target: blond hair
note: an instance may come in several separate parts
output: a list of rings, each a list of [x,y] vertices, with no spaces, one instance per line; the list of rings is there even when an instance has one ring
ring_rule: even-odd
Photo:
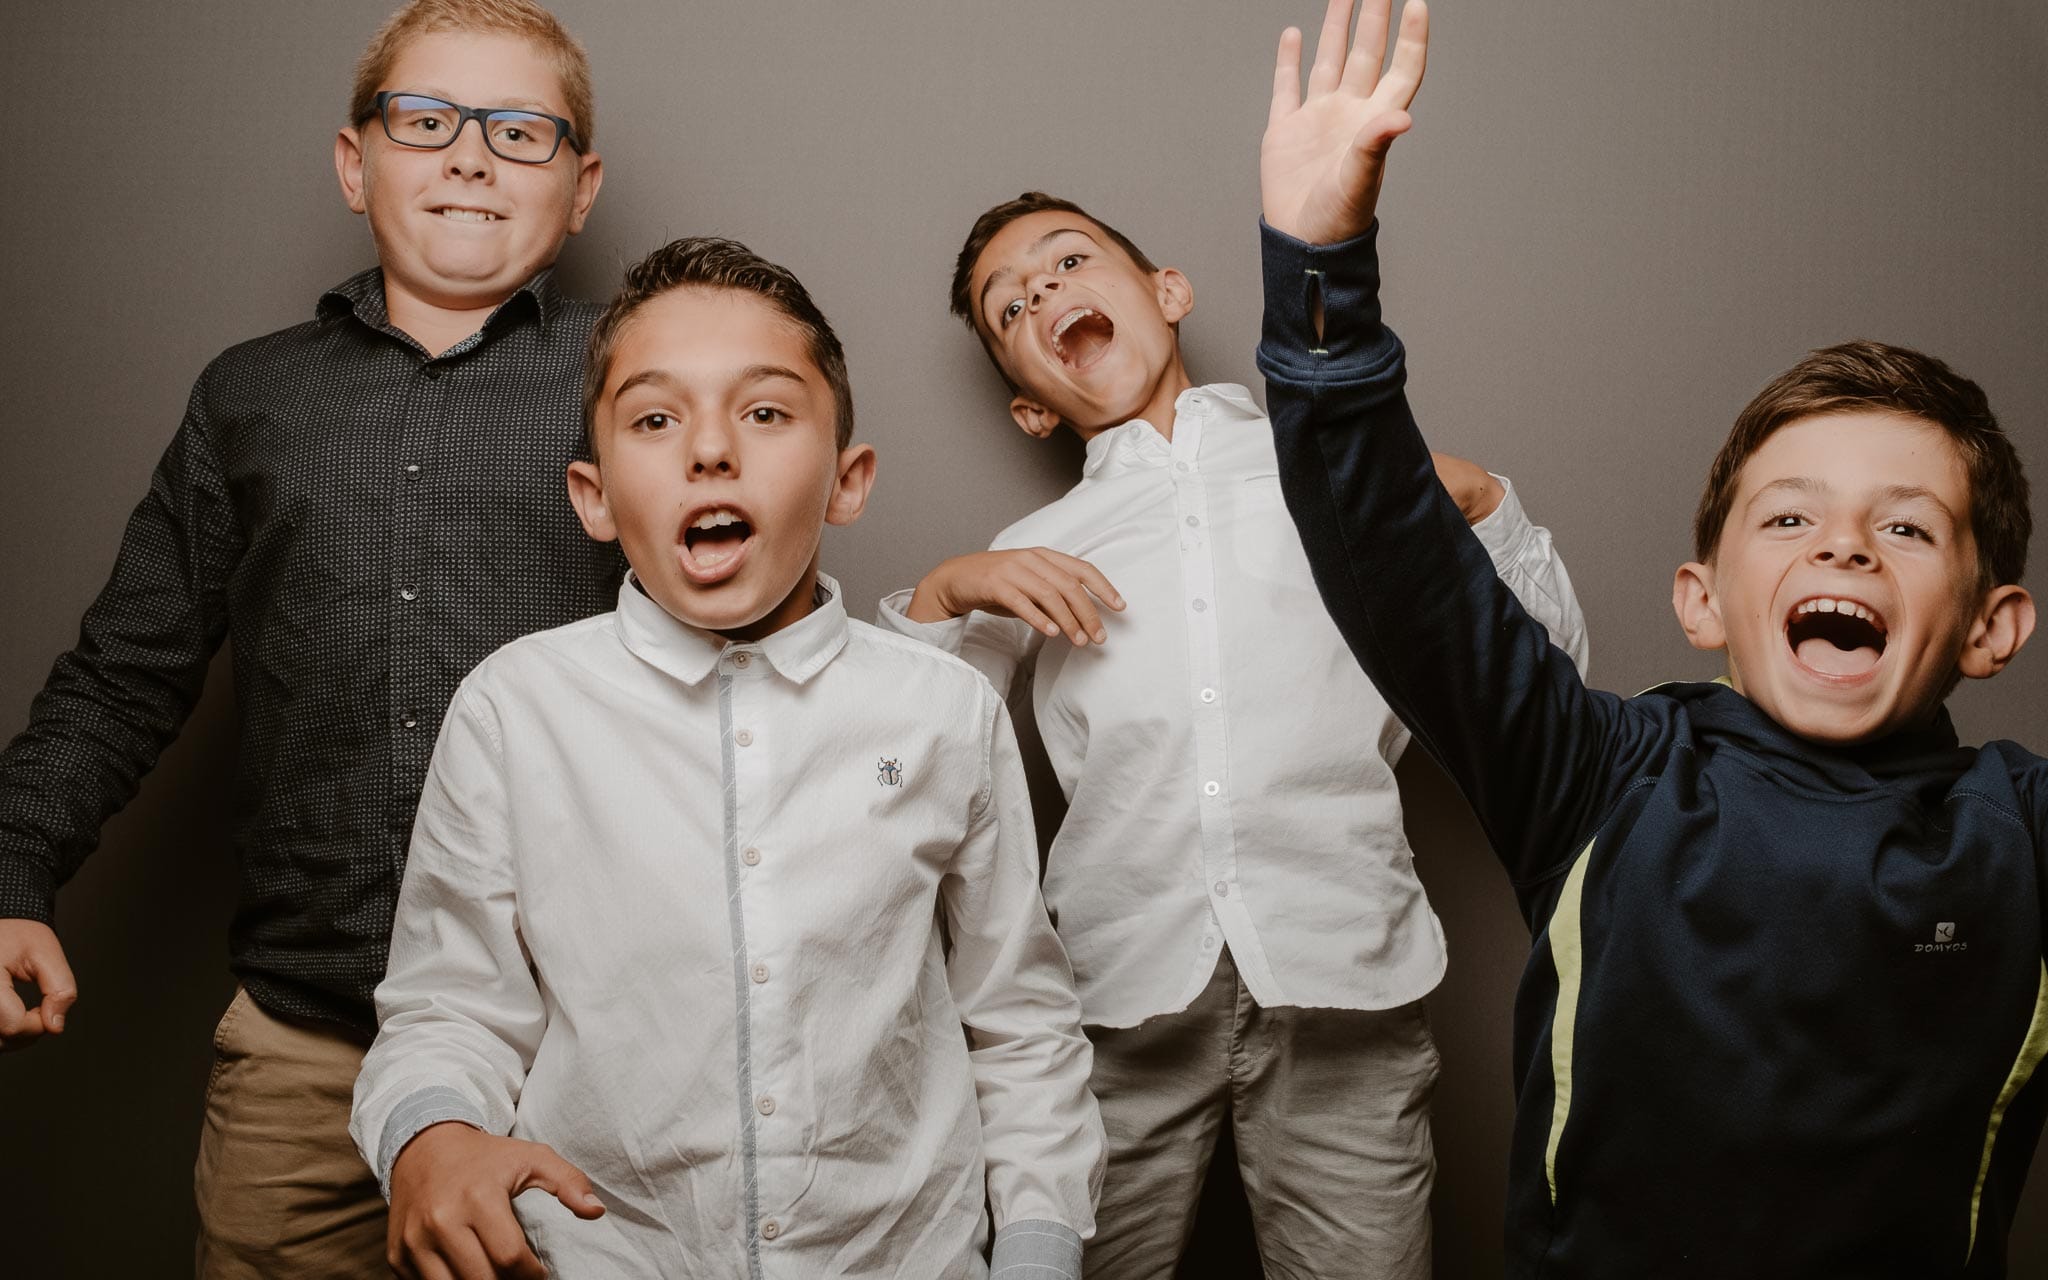
[[[585,150],[593,146],[594,106],[589,65],[585,49],[550,12],[530,0],[412,0],[386,21],[368,44],[356,67],[349,109],[350,123],[359,125],[376,113],[375,98],[407,42],[426,34],[450,31],[520,36],[533,42],[553,61],[563,91],[567,113]]]

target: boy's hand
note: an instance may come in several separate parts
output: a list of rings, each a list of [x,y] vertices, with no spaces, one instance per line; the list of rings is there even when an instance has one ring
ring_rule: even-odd
[[[1310,244],[1332,244],[1360,236],[1373,223],[1388,148],[1413,122],[1407,110],[1424,75],[1429,21],[1423,0],[1406,0],[1391,67],[1379,74],[1386,41],[1389,0],[1367,0],[1348,57],[1344,46],[1353,0],[1330,0],[1303,99],[1300,76],[1301,32],[1291,26],[1281,36],[1269,120],[1261,147],[1261,180],[1264,220],[1277,230]]]
[[[551,1193],[581,1219],[595,1219],[605,1212],[585,1175],[546,1145],[486,1134],[462,1122],[444,1122],[424,1129],[404,1146],[392,1168],[387,1261],[406,1280],[491,1280],[499,1276],[538,1280],[548,1274],[529,1246],[510,1204],[514,1197],[535,1186]]]
[[[1064,634],[1078,647],[1107,640],[1095,602],[1119,612],[1124,608],[1123,598],[1090,562],[1044,548],[982,552],[956,557],[941,563],[917,585],[907,615],[915,622],[936,622],[977,610],[1017,618],[1049,636]]]
[[[1432,458],[1440,483],[1456,503],[1468,524],[1476,524],[1494,512],[1506,493],[1498,480],[1478,464],[1452,455],[1432,452]]]
[[[30,919],[0,919],[0,970],[4,970],[4,978],[0,978],[0,1051],[25,1048],[46,1033],[57,1034],[63,1031],[66,1013],[77,997],[76,982],[56,935],[48,925]],[[14,980],[33,981],[42,995],[39,1006],[29,1009],[14,988]]]

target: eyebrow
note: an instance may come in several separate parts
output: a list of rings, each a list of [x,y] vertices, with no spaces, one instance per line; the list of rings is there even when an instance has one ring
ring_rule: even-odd
[[[1035,253],[1059,236],[1067,234],[1081,235],[1099,248],[1101,244],[1084,229],[1076,227],[1060,227],[1047,232],[1026,248],[1025,256]],[[1014,272],[1006,267],[993,272],[984,282],[977,304],[977,310],[985,311],[987,296],[998,280],[1013,276]]]
[[[610,398],[614,403],[630,391],[645,385],[657,385],[665,389],[679,393],[685,391],[682,382],[663,368],[647,368],[639,371],[624,379]],[[761,363],[748,366],[740,372],[737,382],[751,383],[767,380],[782,380],[794,382],[800,386],[808,385],[807,380],[798,372],[785,366]]]
[[[496,104],[480,108],[484,110],[522,110],[547,115],[556,114],[550,104],[538,100],[524,99],[504,99]],[[430,87],[395,90],[394,92],[404,95],[435,98],[452,104],[455,100],[446,90]]]

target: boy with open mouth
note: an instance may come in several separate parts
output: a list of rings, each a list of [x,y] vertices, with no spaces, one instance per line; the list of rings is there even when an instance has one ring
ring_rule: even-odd
[[[1422,1002],[1445,973],[1445,940],[1412,864],[1394,772],[1409,736],[1352,661],[1321,603],[1281,498],[1270,426],[1243,386],[1194,384],[1177,331],[1195,302],[1192,283],[1071,202],[1033,192],[982,214],[958,256],[951,301],[1015,392],[1009,407],[1017,426],[1041,438],[1065,425],[1087,442],[1083,477],[1069,494],[997,535],[991,551],[951,559],[882,604],[882,623],[968,658],[1002,690],[1028,679],[1038,726],[1069,806],[1046,866],[1044,892],[1076,971],[1110,1155],[1088,1272],[1117,1279],[1172,1275],[1191,1232],[1201,1187],[1224,1124],[1231,1126],[1261,1254],[1270,1274],[1425,1276],[1430,1272],[1431,1098],[1439,1063]],[[1570,661],[1586,658],[1584,627],[1564,566],[1506,485],[1469,462],[1443,457],[1438,466],[1502,578],[1544,621]]]
[[[382,1025],[357,1087],[354,1134],[391,1193],[395,1261],[406,1274],[703,1275],[1074,1278],[1100,1175],[1102,1143],[1069,968],[1038,895],[1033,827],[1017,748],[1001,700],[967,664],[847,618],[837,584],[818,570],[822,528],[858,517],[875,474],[873,449],[851,443],[852,405],[841,344],[797,279],[729,240],[678,240],[636,266],[594,330],[585,398],[591,460],[569,467],[570,497],[592,538],[622,543],[632,569],[613,613],[527,638],[488,657],[457,693],[424,790],[378,1007]]]
[[[1385,5],[1368,6],[1348,60],[1328,27],[1304,98],[1298,77],[1299,34],[1284,38],[1262,158],[1266,316],[1259,362],[1268,380],[1284,490],[1331,611],[1362,666],[1474,804],[1536,935],[1516,1007],[1517,1107],[1509,1186],[1508,1274],[1519,1277],[2003,1276],[2006,1238],[2048,1104],[2038,1065],[2048,1050],[2048,762],[2009,741],[1962,748],[1942,702],[1960,679],[1996,676],[2030,637],[2036,613],[2020,581],[2031,522],[2022,465],[1977,386],[1931,356],[1868,341],[1813,351],[1745,407],[1712,467],[1695,522],[1695,560],[1677,569],[1673,605],[1692,645],[1727,653],[1724,681],[1666,685],[1629,699],[1590,690],[1493,574],[1487,555],[1438,486],[1403,393],[1403,350],[1379,314],[1374,212],[1386,149],[1406,127],[1428,19],[1410,0],[1389,79],[1376,84]]]

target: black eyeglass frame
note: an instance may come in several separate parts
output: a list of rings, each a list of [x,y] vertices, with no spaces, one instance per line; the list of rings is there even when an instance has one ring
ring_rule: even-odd
[[[473,119],[477,122],[485,145],[495,156],[513,163],[540,165],[552,162],[565,140],[578,155],[585,154],[585,150],[571,122],[564,118],[526,108],[478,108],[461,105],[427,94],[401,90],[386,90],[377,92],[373,99],[374,112],[388,139],[395,144],[413,149],[438,150],[453,146],[465,125]],[[457,113],[457,123],[445,141],[436,145],[399,140],[392,132],[388,111],[391,101],[401,97],[441,103]],[[491,116],[512,115],[549,121],[555,128],[554,145],[544,159],[531,160],[507,155],[498,149],[492,141],[489,125]]]

